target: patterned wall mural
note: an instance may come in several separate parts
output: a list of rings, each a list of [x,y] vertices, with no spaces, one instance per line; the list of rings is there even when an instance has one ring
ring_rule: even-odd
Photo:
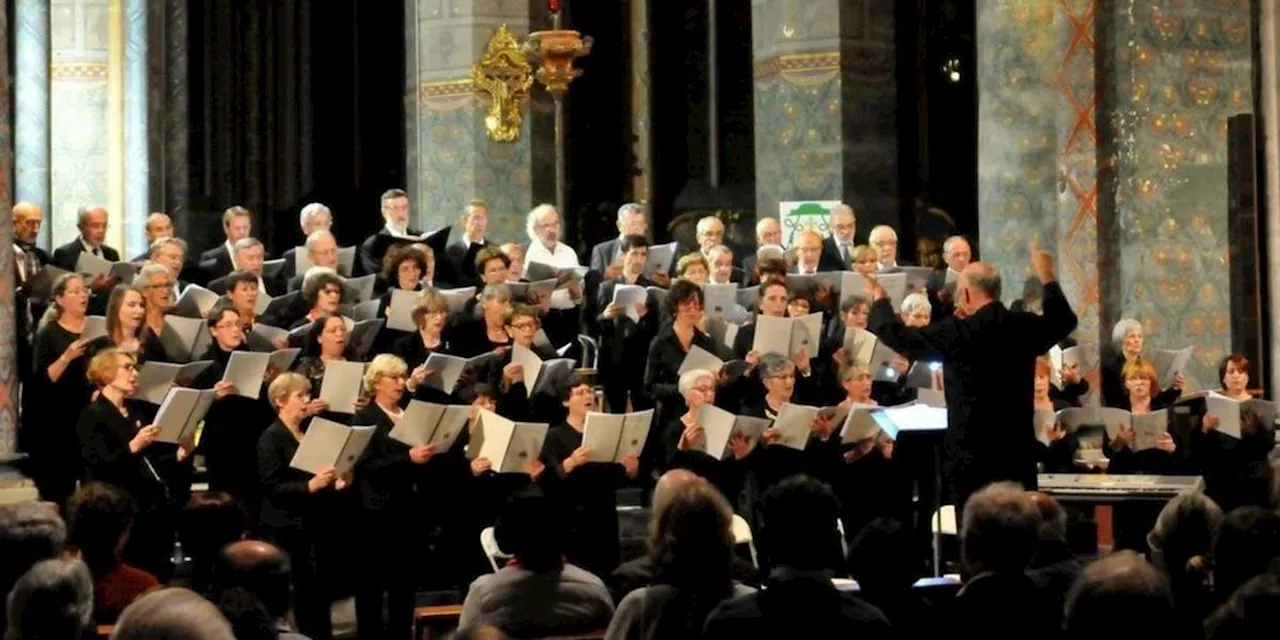
[[[1026,278],[1026,243],[1034,233],[1058,257],[1059,277],[1081,318],[1078,339],[1108,341],[1112,324],[1123,317],[1133,317],[1145,324],[1152,347],[1198,346],[1189,388],[1213,384],[1217,362],[1230,346],[1227,255],[1226,180],[1226,117],[1251,108],[1249,0],[1124,0],[1100,3],[1095,0],[986,0],[979,5],[980,218],[983,258],[996,263],[1011,283]],[[1005,299],[1018,297],[1022,287],[1006,285]],[[1114,160],[1099,167],[1098,152]]]
[[[1115,69],[1107,83],[1116,91],[1116,110],[1112,113],[1119,140],[1114,212],[1120,248],[1116,270],[1123,285],[1115,302],[1124,315],[1142,321],[1152,344],[1170,349],[1196,345],[1192,389],[1215,384],[1217,362],[1230,350],[1227,195],[1227,117],[1252,110],[1251,26],[1249,0],[1124,0],[1116,6]]]
[[[408,122],[408,167],[413,180],[409,187],[418,226],[433,228],[456,223],[466,201],[479,197],[489,203],[488,236],[495,241],[524,240],[524,216],[532,206],[532,150],[531,119],[527,111],[520,139],[513,143],[492,143],[483,132],[486,103],[476,96],[470,77],[471,64],[481,56],[494,31],[504,23],[521,38],[529,32],[529,3],[515,0],[407,0],[407,20],[410,82],[406,88]]]
[[[897,220],[897,193],[896,86],[894,78],[894,4],[886,0],[828,0],[805,2],[790,0],[752,0],[757,217],[777,215],[779,201],[804,200],[839,200],[852,203],[859,209],[860,227],[867,229],[880,222]]]
[[[50,211],[46,213],[53,246],[65,243],[76,237],[76,209],[84,203],[108,203],[107,81],[108,7],[106,0],[67,0],[51,2],[51,130],[51,184]],[[119,224],[118,212],[112,212],[112,224]]]

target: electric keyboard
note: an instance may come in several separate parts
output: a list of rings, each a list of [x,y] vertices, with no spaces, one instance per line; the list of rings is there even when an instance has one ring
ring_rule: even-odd
[[[1039,474],[1038,479],[1039,490],[1061,501],[1094,502],[1117,502],[1139,500],[1164,501],[1172,498],[1180,492],[1200,485],[1202,478],[1197,476],[1132,475],[1127,474]]]

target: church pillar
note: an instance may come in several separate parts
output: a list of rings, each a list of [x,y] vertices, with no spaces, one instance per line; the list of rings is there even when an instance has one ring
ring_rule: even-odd
[[[777,216],[780,201],[809,200],[841,200],[853,205],[858,213],[860,238],[875,224],[885,223],[897,226],[899,209],[896,123],[895,36],[893,0],[813,0],[802,4],[787,0],[752,0],[757,216]]]
[[[487,137],[485,126],[487,99],[478,98],[471,77],[471,67],[484,53],[494,32],[504,24],[521,40],[532,30],[548,28],[542,21],[530,29],[530,2],[485,2],[478,0],[460,0],[444,3],[434,0],[406,0],[406,108],[408,185],[416,225],[429,230],[457,222],[468,199],[484,199],[489,205],[488,236],[500,242],[524,240],[524,216],[534,204],[533,176],[534,116],[526,105],[520,137],[512,142],[494,142]],[[549,164],[552,152],[549,147],[545,155]],[[535,82],[533,93],[544,91]]]
[[[1228,252],[1226,118],[1252,109],[1251,26],[1249,0],[1073,0],[1060,3],[1031,3],[1018,0],[981,0],[978,17],[980,230],[982,258],[995,263],[1006,277],[1005,300],[1019,297],[1026,276],[1026,245],[1033,235],[1058,256],[1058,275],[1082,320],[1077,335],[1082,341],[1109,342],[1112,325],[1122,318],[1135,318],[1146,327],[1148,346],[1159,348],[1197,347],[1187,388],[1215,385],[1217,363],[1231,346]]]
[[[15,334],[13,238],[12,224],[0,224],[0,456],[11,454],[16,450],[17,402],[17,389],[18,375],[14,349],[17,338]],[[11,179],[14,167],[14,151],[11,124],[10,82],[8,57],[10,48],[8,40],[12,33],[8,26],[8,0],[0,0],[0,57],[0,120],[0,210],[8,212],[13,204]]]
[[[17,200],[35,203],[45,213],[45,223],[41,229],[38,245],[50,249],[50,131],[50,0],[16,0],[14,9],[15,25],[14,131],[15,165],[14,187]]]

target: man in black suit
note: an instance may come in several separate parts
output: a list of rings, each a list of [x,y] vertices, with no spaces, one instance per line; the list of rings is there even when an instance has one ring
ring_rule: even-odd
[[[446,246],[445,257],[454,278],[454,284],[459,287],[472,286],[480,286],[481,280],[476,271],[475,259],[477,254],[489,244],[485,238],[487,226],[487,204],[482,200],[472,200],[467,203],[462,216],[463,232],[460,238]]]
[[[79,209],[77,226],[80,232],[76,239],[55,249],[53,256],[53,264],[67,271],[75,271],[81,253],[89,253],[112,262],[117,262],[121,259],[118,251],[104,244],[108,223],[108,214],[104,207],[96,206],[83,206]],[[117,283],[117,279],[104,275],[97,275],[88,284],[92,294],[87,311],[91,315],[104,315],[110,291]]]
[[[335,238],[330,231],[322,229],[310,234],[302,247],[312,267],[318,266],[328,268],[339,272],[339,249]],[[300,290],[305,277],[305,273],[298,273],[288,280],[286,289],[291,292]]]
[[[252,229],[252,213],[242,206],[236,205],[225,210],[221,219],[226,241],[220,245],[204,252],[199,257],[198,266],[207,276],[209,280],[214,280],[225,276],[238,268],[234,258],[234,246],[236,242],[251,235]]]
[[[633,411],[653,408],[653,401],[644,388],[644,367],[627,366],[628,362],[644,362],[647,357],[649,344],[657,333],[660,312],[651,294],[646,294],[646,301],[629,310],[612,302],[618,285],[654,286],[642,275],[646,262],[649,243],[643,235],[626,235],[621,239],[622,253],[622,273],[616,278],[602,282],[594,308],[600,310],[595,318],[601,339],[599,376],[609,411],[616,413],[625,412],[629,394]],[[630,312],[638,317],[632,320]]]
[[[80,233],[76,239],[55,249],[53,256],[53,263],[64,270],[75,271],[80,252],[88,252],[111,262],[118,262],[120,258],[118,251],[104,244],[108,223],[108,214],[104,207],[97,206],[84,206],[79,209],[77,227]]]
[[[627,203],[618,208],[616,224],[619,233],[618,237],[595,245],[590,253],[589,269],[600,276],[602,280],[612,280],[621,275],[622,269],[620,261],[623,252],[620,247],[622,239],[628,235],[646,235],[647,222],[643,206],[636,203]]]
[[[264,276],[263,264],[265,259],[265,247],[258,239],[249,237],[238,240],[233,247],[235,254],[235,261],[241,271],[246,271],[258,277],[258,290],[274,297],[286,294],[284,284],[276,277],[270,277]],[[225,295],[228,291],[227,285],[229,274],[209,282],[209,290],[220,295]]]
[[[980,262],[969,264],[958,277],[956,291],[957,313],[922,328],[909,328],[896,316],[882,286],[872,282],[874,305],[870,327],[884,343],[911,361],[942,355],[948,424],[944,440],[945,454],[944,471],[951,483],[958,512],[971,494],[992,481],[1015,481],[1032,490],[1037,487],[1036,455],[1037,445],[1034,430],[1027,427],[1033,420],[1034,361],[1075,329],[1078,320],[1056,280],[1051,256],[1032,245],[1031,258],[1033,269],[1044,287],[1043,315],[1011,312],[1000,302],[1001,278],[995,267]]]
[[[19,378],[25,381],[32,371],[32,340],[36,325],[47,304],[48,291],[33,291],[29,283],[50,261],[50,256],[36,245],[42,221],[42,213],[39,207],[33,203],[24,202],[16,204],[12,211],[15,292],[14,300],[16,345],[15,350]]]
[[[299,216],[303,242],[314,232],[321,230],[327,231],[331,229],[332,223],[332,211],[325,205],[318,202],[312,202],[302,208]],[[287,282],[297,275],[296,262],[296,253],[301,244],[284,251],[281,257],[284,261],[281,279]]]
[[[878,225],[869,232],[868,242],[876,252],[878,270],[882,271],[908,265],[899,260],[898,251],[898,237],[896,231],[890,225]]]
[[[132,258],[129,262],[145,262],[150,258],[151,248],[157,241],[174,236],[174,229],[171,219],[167,214],[156,212],[149,215],[146,220],[145,227],[145,233],[147,249],[141,254]]]
[[[926,284],[926,289],[932,308],[932,319],[936,321],[952,314],[955,308],[955,296],[956,286],[959,276],[969,265],[972,258],[971,245],[964,236],[956,235],[948,238],[943,245],[943,257],[947,268],[933,272]]]
[[[824,271],[842,271],[850,269],[852,251],[855,246],[856,216],[852,208],[844,204],[840,204],[832,210],[829,219],[830,235],[823,240],[822,252],[819,270]]]
[[[358,266],[361,272],[354,275],[380,274],[383,258],[392,245],[422,242],[432,248],[434,256],[445,255],[450,228],[446,227],[425,235],[409,226],[410,216],[409,197],[403,189],[390,189],[382,194],[380,198],[381,213],[385,222],[384,227],[364,240],[360,246]],[[436,261],[437,270],[436,279],[450,282],[455,280],[452,273],[441,273],[450,269],[447,265],[447,261]]]

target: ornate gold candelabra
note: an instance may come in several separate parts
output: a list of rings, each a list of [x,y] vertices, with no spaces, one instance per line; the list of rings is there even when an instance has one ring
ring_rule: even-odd
[[[565,213],[566,189],[565,136],[563,97],[571,82],[582,74],[582,70],[574,68],[574,61],[590,53],[593,40],[589,37],[584,37],[577,31],[561,29],[561,13],[552,9],[553,29],[531,33],[522,48],[528,59],[539,65],[535,75],[554,99],[555,172],[556,206],[562,217]]]
[[[491,140],[498,142],[512,142],[518,139],[523,121],[522,108],[527,101],[533,80],[531,67],[514,35],[506,25],[501,25],[489,43],[485,54],[472,68],[471,75],[477,91],[489,95],[490,102],[485,121],[486,133]]]

